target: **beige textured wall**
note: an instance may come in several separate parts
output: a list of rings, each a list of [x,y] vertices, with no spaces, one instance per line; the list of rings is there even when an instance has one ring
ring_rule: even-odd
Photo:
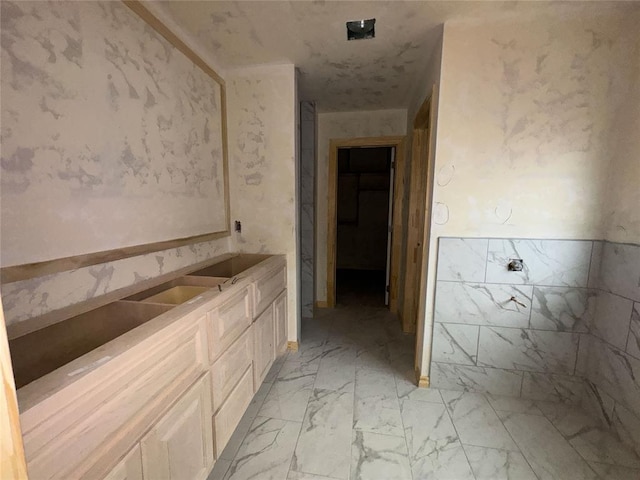
[[[529,21],[477,25],[457,23],[445,24],[437,139],[431,239],[426,296],[425,332],[431,332],[437,241],[440,236],[563,238],[603,238],[605,231],[608,173],[612,165],[611,141],[617,118],[628,99],[632,76],[632,64],[629,60],[637,19],[618,17],[543,19]],[[421,366],[425,372],[430,362],[430,335],[425,334],[422,340],[424,351]]]
[[[316,198],[316,301],[326,301],[327,229],[327,188],[329,152],[329,143],[331,139],[405,135],[407,111],[403,109],[389,110],[322,113],[317,114],[317,163]]]
[[[234,250],[252,253],[271,253],[286,254],[288,265],[288,306],[289,340],[297,340],[297,322],[299,306],[297,279],[296,214],[296,172],[295,168],[296,108],[295,70],[293,65],[280,65],[249,68],[229,71],[227,77],[228,112],[231,207],[232,220],[241,220],[242,232],[232,234]]]
[[[607,201],[604,212],[605,226],[605,239],[615,242],[632,243],[640,244],[640,36],[637,32],[637,27],[640,23],[640,12],[629,19],[628,29],[636,29],[634,46],[630,48],[627,60],[636,67],[629,90],[624,92],[625,102],[618,115],[614,117],[610,146],[613,157],[607,184]]]
[[[147,28],[131,11],[120,3],[30,2],[2,2],[2,265],[124,246],[133,231],[143,231],[149,241],[164,240],[168,229],[176,233],[190,216],[179,213],[192,207],[193,213],[216,220],[224,210],[222,204],[199,194],[213,185],[222,186],[222,169],[216,162],[221,143],[214,137],[213,96],[199,97],[216,93],[209,80],[185,58]],[[218,240],[166,250],[2,286],[2,298],[8,326],[228,252],[231,238]],[[146,205],[144,218],[134,215],[138,199]],[[151,222],[163,222],[163,228],[155,228]],[[196,115],[186,113],[194,104]],[[211,128],[207,141],[205,130]]]
[[[2,2],[2,160],[0,165],[2,188],[2,266],[16,265],[213,232],[226,231],[222,154],[220,86],[120,2]]]

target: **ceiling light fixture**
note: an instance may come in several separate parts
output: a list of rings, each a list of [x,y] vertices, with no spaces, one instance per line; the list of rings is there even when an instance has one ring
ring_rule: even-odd
[[[347,39],[349,40],[366,39],[375,38],[375,24],[376,20],[375,19],[359,20],[346,22],[347,32]]]

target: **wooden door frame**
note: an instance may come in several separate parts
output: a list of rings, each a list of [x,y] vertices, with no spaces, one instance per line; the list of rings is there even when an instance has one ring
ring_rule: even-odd
[[[430,233],[430,214],[432,205],[433,177],[432,159],[433,155],[433,127],[435,120],[435,110],[433,106],[433,100],[436,96],[436,85],[434,85],[430,94],[423,102],[417,113],[413,124],[411,162],[411,179],[418,179],[414,174],[417,165],[421,165],[420,169],[426,176],[424,192],[416,191],[414,182],[410,182],[409,202],[407,228],[405,274],[403,296],[403,305],[401,317],[403,332],[413,334],[424,320],[426,293],[424,287],[426,283]],[[424,199],[425,211],[425,218],[422,230],[412,228],[412,215],[418,203]],[[416,243],[422,247],[421,260],[419,266],[412,258],[411,248]],[[419,272],[417,285],[414,279]],[[417,308],[414,308],[416,298],[418,299]]]
[[[398,304],[397,300],[399,279],[400,255],[402,244],[402,196],[404,191],[403,178],[404,174],[405,136],[384,136],[380,137],[362,137],[346,139],[330,139],[328,185],[327,218],[327,270],[326,274],[327,296],[327,307],[334,308],[336,301],[335,278],[336,274],[337,240],[337,156],[338,148],[360,148],[395,147],[395,162],[393,204],[393,229],[392,233],[389,304],[391,312],[396,313]]]

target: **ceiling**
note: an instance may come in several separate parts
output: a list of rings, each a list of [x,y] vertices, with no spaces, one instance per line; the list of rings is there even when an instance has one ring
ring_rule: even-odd
[[[441,33],[441,25],[448,20],[480,20],[538,15],[573,15],[580,12],[614,8],[627,8],[635,2],[558,2],[536,1],[521,2],[473,1],[156,1],[156,6],[190,36],[226,70],[253,65],[294,63],[300,72],[300,100],[315,100],[318,111],[338,111],[407,108],[414,86],[424,70]],[[347,41],[345,21],[376,18],[375,39]]]

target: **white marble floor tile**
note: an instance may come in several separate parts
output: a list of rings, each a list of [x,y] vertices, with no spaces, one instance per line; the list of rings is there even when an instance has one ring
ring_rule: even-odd
[[[327,476],[345,480],[349,478],[352,435],[353,409],[353,393],[329,390],[314,389],[309,402],[302,428],[292,463],[292,470],[297,471]]]
[[[635,468],[640,468],[640,459],[636,453],[628,446],[619,441],[611,432],[599,429],[590,429],[576,435],[570,439],[570,443],[583,458],[590,462],[596,462]]]
[[[601,480],[636,480],[640,479],[640,469],[624,467],[593,462],[589,462],[592,469],[600,476]]]
[[[301,427],[300,423],[262,417],[257,417],[252,425],[226,475],[224,480],[279,480],[286,479],[290,464]]]
[[[519,452],[464,445],[464,449],[467,455],[467,458],[475,475],[477,480],[536,480],[537,478],[529,465],[523,455]]]
[[[316,375],[313,365],[306,363],[293,363],[287,362],[281,368],[277,378],[265,399],[259,412],[260,416],[300,422],[303,421],[309,398],[312,392]]]
[[[598,477],[589,466],[571,446],[567,441],[546,418],[538,415],[530,415],[518,413],[508,413],[501,416],[504,424],[537,476],[542,480],[594,480]]]
[[[316,377],[315,388],[326,390],[330,390],[348,392],[353,392],[355,387],[355,367],[356,349],[348,345],[334,345],[329,347],[323,354]]]
[[[396,388],[397,394],[400,400],[411,400],[435,403],[443,403],[439,389],[430,387],[431,388],[420,388],[416,386],[415,375],[413,368],[396,374]]]
[[[354,409],[354,421],[353,428],[356,430],[387,435],[404,436],[404,429],[400,411],[400,406],[397,398],[392,399],[381,396],[368,396],[360,399],[356,394]]]
[[[459,442],[456,441],[451,447],[445,450],[431,452],[429,455],[424,456],[412,461],[412,466],[413,480],[476,480],[463,449]]]
[[[442,390],[441,394],[462,443],[471,445],[515,451],[519,450],[487,400],[482,394],[477,393]]]
[[[406,400],[401,403],[401,411],[410,458],[414,460],[431,455],[437,457],[441,451],[456,447],[460,445],[457,434],[444,405],[410,400]]]
[[[542,411],[536,406],[536,402],[532,400],[521,398],[496,395],[485,393],[485,396],[495,411],[500,411],[518,413],[525,413],[535,415],[543,415]]]
[[[584,431],[601,427],[600,421],[596,416],[588,414],[574,405],[551,402],[537,402],[536,404],[553,425],[567,438],[572,437]]]
[[[338,480],[333,478],[329,477],[294,471],[292,469],[289,473],[287,480]]]
[[[351,471],[350,480],[412,480],[411,469],[404,436],[391,436],[359,431],[353,431],[353,437]]]

